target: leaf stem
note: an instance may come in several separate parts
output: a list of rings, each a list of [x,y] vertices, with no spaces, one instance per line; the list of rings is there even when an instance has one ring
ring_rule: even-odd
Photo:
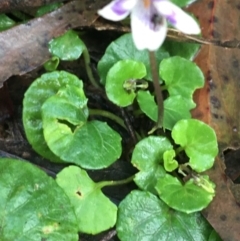
[[[163,91],[168,89],[166,85],[162,85],[161,88],[162,92]]]
[[[175,151],[176,155],[177,155],[184,150],[184,147],[179,146]]]
[[[125,179],[116,181],[102,181],[97,183],[97,186],[100,188],[102,188],[106,186],[116,186],[126,184],[132,182],[133,178],[134,180],[135,175],[131,176]]]
[[[104,110],[94,109],[89,109],[90,116],[91,115],[97,115],[106,117],[114,121],[125,129],[128,130],[124,122],[121,118],[114,114],[110,112]]]
[[[87,47],[85,46],[83,53],[84,61],[87,74],[90,81],[92,85],[96,87],[97,88],[99,88],[100,87],[98,83],[96,81],[93,75],[92,70],[90,66],[90,57]]]
[[[164,113],[163,98],[162,93],[159,81],[158,70],[157,63],[156,59],[155,54],[153,51],[149,51],[149,58],[150,62],[151,70],[153,81],[154,89],[157,102],[158,108],[158,119],[156,125],[151,132],[152,132],[157,129],[162,127],[163,125],[163,117]]]

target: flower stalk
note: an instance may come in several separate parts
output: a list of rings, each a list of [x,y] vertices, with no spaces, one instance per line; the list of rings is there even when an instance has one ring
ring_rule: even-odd
[[[156,98],[158,107],[158,117],[156,125],[151,132],[163,126],[164,108],[162,92],[161,87],[159,81],[158,69],[155,54],[153,51],[149,51],[149,57],[151,69],[152,76],[154,88]]]

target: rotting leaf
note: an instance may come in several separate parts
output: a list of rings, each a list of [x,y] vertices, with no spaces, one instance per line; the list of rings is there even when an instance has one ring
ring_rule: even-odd
[[[0,33],[0,44],[1,48],[0,53],[0,88],[3,84],[3,82],[13,75],[21,75],[30,71],[38,67],[44,63],[49,59],[50,55],[48,51],[48,42],[52,39],[62,34],[70,28],[81,26],[90,26],[96,18],[96,10],[101,8],[102,4],[106,3],[108,0],[103,0],[100,2],[95,2],[89,5],[89,2],[85,1],[73,1],[66,4],[62,7],[53,12],[27,22],[27,24],[22,24],[6,31]],[[37,1],[29,1],[33,3]]]
[[[18,2],[10,0],[2,0],[0,3],[0,12],[8,12],[16,10],[22,10],[28,8],[30,8],[39,7],[43,5],[48,4],[55,2],[61,2],[64,0],[33,0],[35,1],[29,0],[21,0],[21,2]]]
[[[223,2],[203,0],[193,4],[190,9],[199,19],[202,30],[203,38],[210,39],[221,42],[221,46],[203,45],[195,61],[204,73],[206,81],[203,89],[197,91],[195,98],[198,107],[193,111],[193,116],[207,123],[215,129],[220,149],[220,154],[226,149],[237,149],[240,145],[240,114],[239,110],[240,97],[239,93],[240,89],[239,83],[240,75],[239,67],[240,59],[240,48],[224,48],[224,43],[231,42],[236,45],[240,43],[234,40],[240,40],[240,32],[238,24],[239,12],[239,0],[234,0],[227,2]],[[211,204],[203,213],[211,224],[219,234],[223,240],[239,241],[239,206],[232,195],[229,195],[230,191],[231,181],[226,176],[224,172],[225,168],[224,161],[219,155],[216,159],[214,167],[206,172],[214,183],[216,183],[216,196]],[[227,13],[229,13],[227,21],[220,21]]]

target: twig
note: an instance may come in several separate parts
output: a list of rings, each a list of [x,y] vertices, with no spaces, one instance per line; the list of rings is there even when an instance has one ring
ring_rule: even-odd
[[[130,121],[128,116],[123,108],[120,108],[121,113],[127,128],[135,144],[136,143],[138,142],[136,135],[136,134],[132,125]]]
[[[27,8],[39,7],[44,5],[56,2],[63,2],[63,0],[27,0],[20,0],[22,1],[16,0],[1,0],[0,3],[0,13],[13,11],[14,10],[19,10]]]
[[[116,232],[115,228],[114,230],[110,230],[100,241],[108,241],[115,236],[117,232]]]

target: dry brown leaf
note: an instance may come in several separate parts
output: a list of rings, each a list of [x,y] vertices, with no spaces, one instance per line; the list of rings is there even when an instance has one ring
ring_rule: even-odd
[[[80,27],[86,27],[91,25],[97,18],[96,9],[98,9],[106,3],[106,0],[102,0],[96,3],[90,3],[87,1],[74,1],[67,4],[53,12],[32,20],[26,23],[12,28],[6,31],[0,33],[0,77],[0,88],[3,84],[3,82],[13,75],[22,75],[36,68],[41,65],[49,59],[50,55],[48,51],[48,43],[51,39],[60,35],[69,29]]]
[[[218,138],[220,153],[215,162],[214,168],[206,172],[217,185],[216,196],[210,205],[203,213],[210,223],[216,230],[224,241],[240,241],[240,208],[231,191],[232,182],[225,174],[225,166],[222,153],[226,149],[230,148],[237,149],[240,145],[240,113],[238,110],[240,102],[240,74],[239,70],[240,64],[240,49],[236,48],[225,48],[212,45],[204,45],[196,59],[196,63],[200,66],[205,75],[206,80],[205,87],[196,93],[197,108],[193,112],[194,117],[204,121],[214,128]],[[202,29],[203,37],[208,39],[219,40],[222,42],[240,39],[239,19],[240,15],[240,6],[238,0],[224,1],[203,0],[197,2],[189,8],[199,18]]]

